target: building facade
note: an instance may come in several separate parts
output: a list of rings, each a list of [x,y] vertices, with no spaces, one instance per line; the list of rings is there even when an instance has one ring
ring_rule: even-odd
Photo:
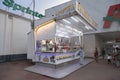
[[[85,55],[89,57],[93,57],[93,54],[96,47],[97,47],[99,51],[99,55],[101,52],[101,48],[105,47],[107,51],[108,48],[109,49],[110,46],[119,46],[120,32],[120,26],[119,22],[120,16],[119,17],[120,7],[120,1],[118,0],[97,0],[91,0],[93,1],[87,0],[89,1],[83,0],[77,0],[81,3],[80,4],[88,13],[94,20],[97,24],[96,31],[84,33],[82,41],[82,45],[83,45],[85,51]],[[27,33],[31,31],[31,20],[28,19],[3,10],[0,10],[0,25],[1,23],[0,30],[0,62],[13,60],[26,58],[27,53],[31,53],[27,56],[34,56],[31,54],[35,52],[36,51],[32,50],[34,47],[34,39],[33,34],[30,35],[32,36],[27,36]],[[45,14],[45,18],[49,17],[49,19],[48,20],[53,18],[54,17],[58,16],[57,18],[59,19],[65,11],[67,11],[71,8],[72,8],[72,5],[70,5],[69,6],[70,2],[67,2],[67,3],[59,5],[59,7],[57,6],[47,9],[46,8]],[[116,11],[112,13],[115,13],[118,14],[118,18],[114,18],[119,20],[118,21],[112,20],[108,28],[105,24],[107,18],[106,18],[109,14],[109,10],[111,6],[118,6]],[[67,5],[69,5],[63,10],[59,11],[59,9],[65,8],[63,7]],[[107,43],[109,42],[113,42],[109,44],[107,44]],[[33,41],[33,43],[28,43],[32,41]],[[28,50],[28,47],[30,47],[30,50]],[[56,14],[57,11],[60,12]],[[27,37],[29,41],[27,42]],[[36,21],[37,24],[39,21],[38,19],[38,22]],[[41,21],[44,22],[44,21],[45,20]],[[71,0],[73,1],[75,0]],[[72,9],[70,10],[72,11]],[[114,15],[116,14],[112,14]],[[108,23],[109,25],[109,22]],[[108,51],[109,53],[109,50]]]
[[[12,13],[2,10],[0,10],[0,62],[8,61],[17,60],[26,59],[27,51],[27,33],[30,32],[31,28],[31,20]]]
[[[120,7],[120,1],[118,0],[110,0],[112,1],[107,0],[103,0],[97,1],[98,0],[87,1],[87,2],[84,0],[79,0],[81,4],[85,9],[92,17],[96,22],[98,24],[97,31],[90,33],[88,33],[84,34],[83,42],[85,51],[86,52],[86,56],[91,57],[93,57],[94,54],[93,54],[95,50],[95,48],[98,48],[99,54],[101,54],[101,49],[104,48],[106,49],[106,53],[111,53],[110,48],[112,51],[111,47],[119,45],[119,41],[116,41],[118,42],[115,41],[120,39],[120,25],[119,21],[113,20],[110,20],[111,25],[110,23],[109,27],[108,28],[106,24],[105,26],[105,23],[107,20],[103,19],[105,18],[109,15],[109,16],[111,15],[115,15],[114,13],[116,13],[116,17],[118,18],[115,18],[119,20],[120,19],[119,15],[120,17],[120,11],[119,13]],[[114,6],[118,6],[115,8],[117,9],[115,12],[114,8],[111,12],[110,8]],[[109,20],[108,20],[108,24],[109,24]],[[110,13],[110,15],[108,14]]]

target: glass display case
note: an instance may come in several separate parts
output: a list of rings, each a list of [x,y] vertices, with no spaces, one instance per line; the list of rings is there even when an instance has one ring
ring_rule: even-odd
[[[38,51],[43,52],[55,52],[60,53],[71,52],[76,51],[80,48],[80,44],[78,40],[80,38],[78,36],[70,38],[60,37],[57,36],[56,38],[47,40],[37,40],[37,48],[40,48],[40,50]]]
[[[76,59],[80,57],[79,54],[78,50],[80,49],[81,45],[81,38],[82,34],[81,31],[78,30],[72,27],[64,25],[60,23],[49,23],[51,24],[47,24],[47,25],[42,27],[41,30],[38,30],[37,37],[38,37],[36,41],[36,62],[40,62],[53,64],[57,64],[64,63],[64,62]],[[45,32],[46,29],[46,34]],[[48,33],[49,31],[49,35]]]

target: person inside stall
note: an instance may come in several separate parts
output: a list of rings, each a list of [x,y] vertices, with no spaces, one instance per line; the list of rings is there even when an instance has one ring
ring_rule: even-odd
[[[68,45],[64,43],[64,52],[67,52],[68,49]]]
[[[49,51],[49,40],[46,40],[46,51]]]
[[[55,49],[56,53],[57,52],[59,48],[58,49],[59,44],[56,44]]]
[[[58,48],[58,43],[57,45],[54,41],[54,45],[55,51],[56,52]]]

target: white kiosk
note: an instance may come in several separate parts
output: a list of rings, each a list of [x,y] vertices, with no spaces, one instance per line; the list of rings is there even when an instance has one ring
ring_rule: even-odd
[[[30,40],[34,40],[32,41],[28,43],[31,44],[31,47],[29,44],[28,53],[28,59],[32,59],[35,62],[39,63],[44,63],[48,65],[51,64],[56,65],[77,59],[80,57],[78,51],[81,48],[79,47],[84,47],[82,43],[83,43],[82,38],[83,34],[87,32],[94,31],[96,30],[97,25],[95,22],[89,15],[81,6],[79,2],[75,1],[69,1],[69,2],[62,4],[46,10],[45,12],[45,16],[47,16],[43,18],[35,21],[35,28],[33,33],[31,33],[29,34],[29,38],[31,38],[32,37],[32,39],[29,39]],[[34,39],[33,38],[33,36],[30,34],[32,34],[34,33]],[[36,45],[32,45],[32,44],[36,43],[34,44]]]

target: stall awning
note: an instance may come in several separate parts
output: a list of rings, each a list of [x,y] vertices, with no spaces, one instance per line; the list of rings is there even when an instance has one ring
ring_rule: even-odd
[[[54,7],[46,10],[45,13],[46,17],[42,19],[36,21],[35,23],[36,27],[34,28],[38,28],[40,27],[39,25],[43,24],[51,20],[55,21],[57,24],[57,25],[61,26],[64,25],[64,27],[60,27],[62,28],[60,29],[65,28],[71,27],[73,31],[78,31],[82,33],[90,32],[91,31],[95,31],[97,27],[97,24],[96,23],[90,16],[82,7],[80,4],[81,3],[75,0],[73,0],[68,2]],[[72,34],[70,33],[68,32],[68,34]]]
[[[77,0],[73,0],[71,1],[70,1],[60,5],[47,9],[45,12],[46,17],[54,17],[54,18],[56,21],[66,18],[68,19],[69,17],[74,16],[76,15],[89,25],[91,27],[95,30],[96,30],[97,26],[97,24],[87,12],[81,5],[80,2],[76,1]]]

